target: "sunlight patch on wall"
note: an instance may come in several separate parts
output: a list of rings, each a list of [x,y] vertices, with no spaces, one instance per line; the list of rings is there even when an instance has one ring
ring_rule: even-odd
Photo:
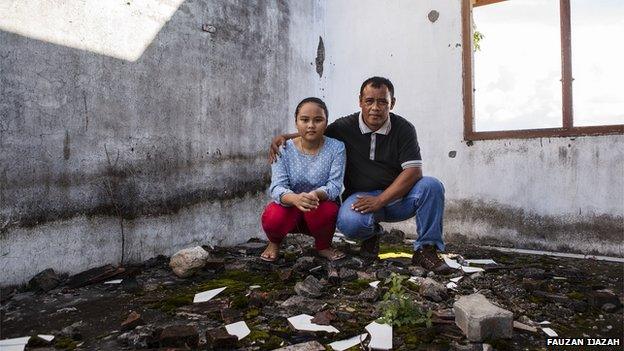
[[[0,0],[0,30],[9,32],[35,39],[130,61],[136,61],[150,44],[164,25],[173,15],[184,0],[137,1],[133,0],[80,0],[76,1],[54,0]]]

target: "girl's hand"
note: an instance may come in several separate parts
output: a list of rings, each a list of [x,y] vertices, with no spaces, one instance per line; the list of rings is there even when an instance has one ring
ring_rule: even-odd
[[[312,210],[317,208],[319,204],[318,196],[314,193],[302,193],[298,194],[296,200],[295,198],[294,204],[297,208],[304,212],[308,212]]]

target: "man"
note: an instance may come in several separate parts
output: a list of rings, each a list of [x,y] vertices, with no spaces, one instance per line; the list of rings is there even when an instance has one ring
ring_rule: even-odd
[[[371,77],[361,84],[359,99],[360,112],[336,120],[327,127],[325,135],[339,140],[345,143],[347,159],[345,174],[345,191],[342,196],[344,200],[338,214],[337,227],[348,238],[361,240],[361,252],[365,255],[376,256],[379,251],[379,238],[383,231],[378,222],[399,222],[415,216],[418,234],[414,247],[413,263],[440,274],[448,274],[453,270],[439,258],[437,251],[443,251],[442,226],[444,206],[444,188],[440,181],[432,177],[423,177],[420,151],[414,126],[403,118],[390,112],[396,103],[393,84],[387,78]],[[272,161],[286,138],[292,138],[298,134],[277,137],[273,140],[269,157]]]

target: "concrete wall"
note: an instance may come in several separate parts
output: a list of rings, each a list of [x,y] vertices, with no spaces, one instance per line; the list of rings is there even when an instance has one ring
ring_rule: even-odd
[[[364,79],[373,75],[387,76],[395,84],[397,103],[394,112],[407,118],[416,126],[424,160],[424,173],[440,178],[446,186],[447,204],[445,231],[447,240],[462,240],[467,238],[476,242],[583,252],[592,251],[624,257],[624,135],[612,136],[518,140],[476,141],[470,147],[463,139],[462,59],[461,36],[461,0],[398,1],[344,0],[327,2],[326,34],[324,38],[327,58],[322,88],[334,117],[357,111],[357,90]],[[411,220],[396,226],[414,233],[416,227]],[[431,10],[439,11],[439,18],[433,23],[427,18]]]
[[[357,110],[357,93],[362,80],[372,75],[388,76],[396,84],[397,112],[416,125],[427,174],[441,178],[447,189],[446,239],[468,238],[486,242],[624,255],[622,243],[624,196],[624,137],[618,136],[488,141],[476,141],[471,147],[462,140],[463,119],[460,0],[401,0],[381,2],[373,0],[257,0],[163,0],[152,2],[83,0],[46,3],[30,0],[0,3],[0,183],[0,260],[2,285],[20,283],[47,267],[71,273],[107,263],[134,262],[196,244],[229,245],[261,235],[258,214],[265,202],[269,168],[265,160],[269,136],[294,129],[292,110],[301,98],[315,94],[328,100],[331,120]],[[431,9],[440,12],[436,22],[426,18]],[[398,225],[414,233],[414,224],[410,221]]]
[[[2,3],[0,26],[0,260],[2,285],[20,283],[47,267],[72,273],[108,263],[135,262],[197,244],[230,245],[261,235],[259,212],[268,199],[264,193],[270,176],[265,154],[270,137],[292,124],[293,101],[315,93],[318,76],[314,65],[319,35],[321,7],[317,2],[204,0],[161,0],[148,4],[132,1],[99,2],[95,0],[47,2],[30,1]]]

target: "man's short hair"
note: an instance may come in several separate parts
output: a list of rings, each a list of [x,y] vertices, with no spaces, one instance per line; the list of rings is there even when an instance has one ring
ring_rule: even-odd
[[[375,88],[379,88],[383,85],[385,85],[388,89],[392,98],[394,98],[394,87],[392,83],[389,79],[382,77],[381,77],[376,76],[369,78],[364,81],[361,86],[359,96],[362,97],[364,88],[369,85],[371,85]]]

